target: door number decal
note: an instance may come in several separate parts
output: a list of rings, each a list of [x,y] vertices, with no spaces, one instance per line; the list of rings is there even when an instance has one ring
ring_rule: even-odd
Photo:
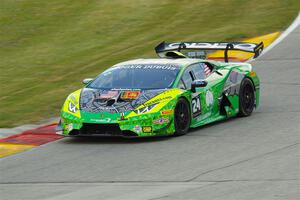
[[[198,93],[197,96],[193,97],[192,100],[192,108],[193,118],[194,118],[200,115],[201,113],[201,108],[200,97]]]

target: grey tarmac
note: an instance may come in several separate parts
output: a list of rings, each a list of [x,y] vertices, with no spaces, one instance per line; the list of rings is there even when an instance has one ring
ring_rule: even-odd
[[[164,200],[168,199],[251,200],[271,200],[300,199],[300,70],[300,26],[289,35],[289,36],[267,53],[252,63],[261,79],[261,107],[249,117],[232,119],[191,130],[189,134],[179,137],[143,139],[93,138],[65,138],[22,153],[7,157],[0,160],[0,200],[22,199],[26,200],[43,199],[51,200],[64,199],[107,199],[111,200],[118,199]]]

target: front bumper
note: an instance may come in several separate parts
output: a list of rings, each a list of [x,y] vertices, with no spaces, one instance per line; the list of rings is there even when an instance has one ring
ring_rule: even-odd
[[[67,115],[62,114],[60,123],[58,124],[56,133],[65,136],[106,136],[129,137],[142,137],[155,136],[172,135],[175,131],[173,120],[173,115],[163,115],[159,112],[157,113],[146,114],[134,117],[123,120],[112,120],[108,122],[102,122],[96,123],[93,121],[88,120],[76,119]]]

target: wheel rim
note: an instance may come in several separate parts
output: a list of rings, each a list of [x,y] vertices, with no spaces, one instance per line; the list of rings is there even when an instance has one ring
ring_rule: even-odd
[[[243,105],[244,109],[248,112],[251,112],[253,110],[254,106],[254,91],[252,87],[250,86],[252,85],[246,84],[243,93]]]
[[[188,116],[189,112],[187,111],[189,111],[187,107],[183,102],[179,102],[177,105],[176,109],[175,110],[175,119],[176,125],[178,130],[182,131],[186,130],[186,129],[188,126]]]

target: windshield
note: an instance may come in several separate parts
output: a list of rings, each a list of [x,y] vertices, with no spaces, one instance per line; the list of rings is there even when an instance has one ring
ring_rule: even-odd
[[[92,82],[88,86],[88,88],[107,89],[153,89],[170,88],[175,80],[180,68],[176,65],[166,64],[133,64],[129,65],[125,65],[119,66],[109,69],[105,71],[101,74]]]

